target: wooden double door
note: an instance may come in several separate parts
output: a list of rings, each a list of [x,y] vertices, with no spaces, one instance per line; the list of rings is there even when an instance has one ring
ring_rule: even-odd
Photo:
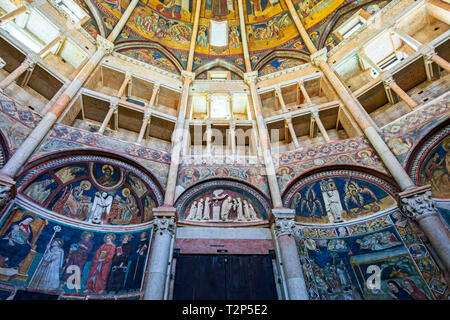
[[[173,299],[176,300],[277,300],[277,296],[272,259],[271,255],[208,255],[178,255],[176,263]]]

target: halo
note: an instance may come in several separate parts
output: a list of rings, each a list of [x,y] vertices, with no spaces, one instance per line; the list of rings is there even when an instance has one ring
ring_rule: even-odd
[[[131,193],[131,192],[128,188],[124,188],[122,191],[122,195],[125,197],[128,197]]]
[[[103,175],[108,167],[109,168],[111,172],[112,175],[114,173],[114,169],[111,165],[107,164],[105,165],[103,165],[101,170],[102,170]]]
[[[85,190],[89,190],[91,188],[92,184],[91,185],[90,181],[86,180],[84,180],[80,183],[80,187]],[[86,186],[86,188],[83,187]]]

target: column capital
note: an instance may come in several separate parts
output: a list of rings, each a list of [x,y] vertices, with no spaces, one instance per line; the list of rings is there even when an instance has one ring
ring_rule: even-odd
[[[257,77],[258,77],[258,73],[257,71],[254,71],[250,72],[244,73],[244,79],[245,83],[250,84],[251,82],[256,83]]]
[[[327,48],[325,47],[310,55],[310,59],[313,65],[317,67],[319,67],[320,63],[324,61],[325,62],[327,62]]]
[[[426,44],[421,46],[420,46],[418,50],[419,53],[423,55],[426,60],[430,60],[432,57],[432,56],[436,54],[435,49],[433,46]]]
[[[296,225],[295,220],[296,215],[294,209],[280,208],[272,208],[272,214],[275,231],[276,236],[279,237],[285,235],[294,235],[294,229]]]
[[[408,217],[416,220],[420,220],[424,217],[437,214],[437,211],[431,198],[431,185],[424,185],[426,186],[417,187],[413,189],[407,190],[402,192],[398,194],[402,213]]]
[[[161,84],[159,82],[155,82],[153,85],[153,90],[159,91]]]
[[[319,110],[317,108],[313,107],[309,110],[311,110],[311,113],[313,116],[315,118],[319,116]]]
[[[394,83],[395,83],[395,81],[392,76],[387,76],[387,77],[383,79],[383,84],[385,88],[390,88],[391,84]]]
[[[0,209],[2,209],[7,205],[9,201],[15,197],[16,193],[16,181],[14,181],[11,177],[4,175],[0,175]]]
[[[97,48],[105,51],[106,56],[107,55],[112,53],[114,49],[114,43],[108,40],[100,35],[97,35],[96,40],[97,44]]]
[[[147,109],[144,113],[144,119],[147,119],[147,121],[150,117],[152,113],[151,109]]]
[[[195,73],[184,70],[183,71],[182,69],[181,74],[183,81],[188,81],[190,84],[195,78]]]
[[[176,209],[173,207],[159,207],[153,209],[153,215],[154,219],[153,224],[156,232],[161,234],[166,234],[174,237],[176,225],[175,221],[176,213]]]
[[[26,56],[26,60],[25,58],[24,63],[28,64],[32,69],[35,65],[40,59],[40,57],[38,55],[34,54],[29,54]]]
[[[114,97],[110,99],[110,108],[116,110],[117,110],[118,106],[119,98],[115,97]]]
[[[129,81],[132,79],[132,74],[131,73],[127,71],[125,75],[125,79]]]

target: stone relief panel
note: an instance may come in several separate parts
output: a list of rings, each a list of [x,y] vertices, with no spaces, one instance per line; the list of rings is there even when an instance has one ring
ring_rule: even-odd
[[[263,224],[267,223],[268,214],[270,207],[266,199],[260,193],[245,185],[236,182],[224,180],[206,182],[190,189],[180,196],[176,203],[177,211],[179,215],[179,222],[191,224],[206,223],[217,226],[222,225],[234,225],[243,224],[248,225]]]
[[[301,261],[310,298],[316,300],[421,300],[448,299],[449,289],[440,275],[440,271],[426,247],[411,229],[409,222],[398,210],[395,209],[389,213],[363,222],[342,225],[338,227],[317,228],[313,227],[298,227],[296,234],[298,242]]]
[[[47,209],[56,213],[72,219],[99,225],[123,225],[143,223],[152,220],[152,209],[162,201],[162,193],[152,179],[139,170],[119,161],[109,161],[108,158],[83,156],[51,161],[34,169],[20,180],[20,188],[19,192],[27,198]]]
[[[394,191],[392,187],[383,180],[373,176],[356,171],[344,170],[336,170],[327,172],[317,173],[296,182],[287,192],[284,196],[284,205],[296,211],[296,221],[304,223],[316,223],[314,224],[339,223],[355,219],[370,215],[395,206],[397,202],[394,198]]]
[[[135,297],[142,293],[142,288],[145,268],[150,250],[150,241],[152,233],[152,227],[101,230],[92,228],[87,228],[78,224],[72,225],[50,218],[44,213],[39,213],[19,203],[14,203],[3,216],[0,225],[0,283],[19,288],[51,294],[55,294],[80,299],[88,295],[92,298],[106,298],[114,296],[130,296]]]

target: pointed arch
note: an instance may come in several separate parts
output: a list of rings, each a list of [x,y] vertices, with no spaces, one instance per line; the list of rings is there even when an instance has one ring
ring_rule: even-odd
[[[198,67],[194,70],[196,76],[197,76],[207,71],[216,67],[221,67],[226,69],[236,74],[243,79],[244,77],[244,73],[241,69],[236,66],[221,59],[217,59],[215,60],[210,62],[202,65]]]
[[[162,55],[162,56],[170,61],[179,73],[185,69],[182,64],[174,54],[163,46],[159,44],[154,42],[138,41],[129,41],[125,42],[121,42],[115,46],[115,52],[122,53],[127,51],[143,49],[147,49],[156,51]]]

